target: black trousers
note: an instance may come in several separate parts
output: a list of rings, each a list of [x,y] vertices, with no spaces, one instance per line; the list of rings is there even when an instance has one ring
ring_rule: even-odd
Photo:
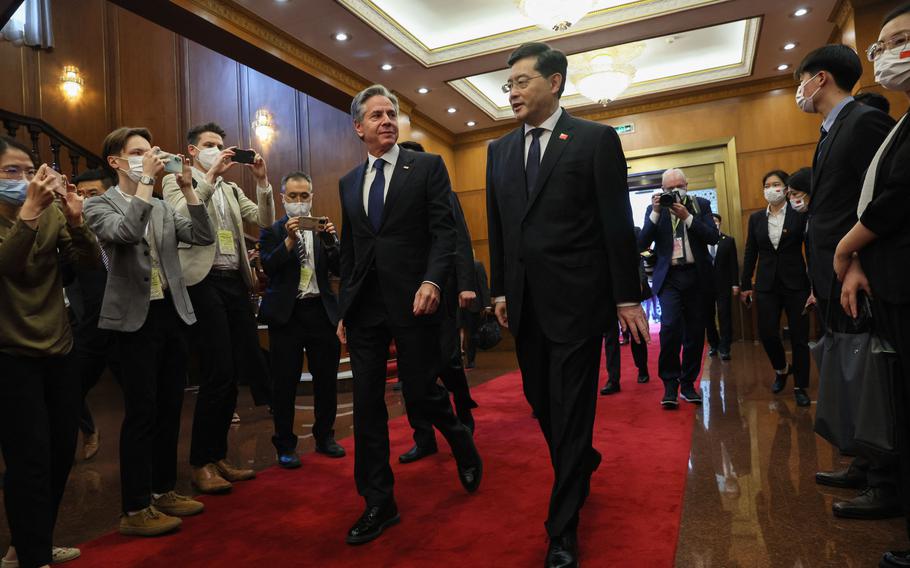
[[[197,319],[191,330],[192,343],[200,361],[200,383],[194,415],[190,453],[190,462],[195,468],[222,460],[227,456],[228,434],[237,399],[237,380],[241,373],[250,378],[269,376],[259,352],[258,329],[249,299],[249,292],[239,272],[221,272],[213,270],[204,280],[188,289]]]
[[[398,370],[404,396],[408,403],[408,414],[431,424],[443,434],[456,456],[467,455],[473,444],[469,430],[459,422],[453,411],[446,390],[436,382],[440,365],[438,326],[429,325],[410,327],[392,326],[385,322],[376,323],[372,318],[365,318],[360,321],[373,321],[371,325],[351,325],[347,327],[347,337],[354,377],[353,410],[355,447],[355,479],[359,494],[365,498],[368,506],[381,505],[393,499],[394,478],[389,463],[388,415],[385,399],[386,367],[391,339],[396,341]]]
[[[764,292],[756,291],[755,296],[759,337],[774,370],[781,370],[787,367],[786,355],[780,334],[780,321],[782,312],[786,313],[789,327],[795,384],[796,388],[807,388],[809,384],[810,362],[810,353],[808,345],[809,323],[808,314],[802,314],[809,294],[809,290],[782,290],[774,292]]]
[[[92,414],[85,398],[90,391],[98,382],[105,369],[109,366],[116,376],[116,365],[112,356],[113,344],[113,335],[111,331],[97,328],[99,318],[95,317],[74,329],[74,343],[70,366],[68,370],[81,385],[83,399],[79,427],[83,434],[88,435],[95,433],[95,426]]]
[[[465,360],[468,367],[473,367],[476,359],[477,348],[476,341],[476,335],[480,325],[481,321],[480,313],[472,312],[468,310],[462,310],[461,315],[464,325],[464,342]]]
[[[606,362],[606,366],[609,382],[620,383],[621,375],[621,363],[619,337],[620,334],[618,322],[616,326],[609,327],[607,333],[604,334],[604,347]],[[648,350],[647,343],[636,343],[631,337],[630,332],[626,331],[621,333],[630,347],[634,361],[638,371],[639,376],[648,376],[649,372],[647,367],[648,357]]]
[[[709,345],[717,349],[721,353],[730,353],[732,341],[732,296],[731,287],[725,287],[708,296],[706,316],[706,332]]]
[[[601,335],[567,343],[554,342],[545,335],[543,323],[536,314],[529,291],[526,286],[523,302],[520,330],[516,339],[516,350],[521,371],[524,393],[537,419],[548,446],[555,474],[545,526],[549,536],[556,537],[576,530],[580,511],[588,495],[591,476],[601,457],[593,447],[593,431],[600,360]]]
[[[471,397],[466,374],[462,363],[459,332],[456,319],[457,301],[457,296],[453,305],[448,305],[446,315],[442,321],[440,329],[440,351],[442,358],[440,367],[439,378],[448,392],[452,393],[457,415],[468,409],[476,408],[477,404]],[[417,446],[423,448],[436,448],[436,438],[431,424],[418,416],[414,416],[408,411],[408,421],[414,432],[414,441]],[[408,408],[408,400],[405,395],[406,410]]]
[[[296,300],[291,317],[286,325],[269,325],[270,352],[273,383],[272,407],[275,431],[271,441],[279,454],[293,453],[299,440],[293,430],[297,389],[300,379],[305,349],[313,382],[315,420],[311,431],[317,443],[323,443],[334,436],[333,428],[337,410],[337,378],[340,356],[340,343],[320,297]]]
[[[61,499],[72,464],[77,441],[81,386],[67,371],[70,357],[29,357],[0,354],[0,445],[6,466],[3,485],[5,508],[11,535],[11,545],[16,547],[20,567],[29,568],[50,564],[53,532]]]
[[[124,512],[138,511],[149,506],[152,493],[165,493],[174,489],[176,481],[177,455],[181,410],[186,379],[187,359],[186,328],[174,309],[170,296],[167,292],[164,299],[151,302],[145,324],[135,332],[115,332],[116,352],[121,375],[125,414],[120,435],[120,457],[122,506]]]
[[[658,374],[664,382],[677,380],[682,384],[693,384],[697,378],[700,370],[704,346],[705,328],[703,311],[705,290],[700,285],[697,270],[694,265],[670,268],[659,296],[661,311],[660,350],[658,362]],[[682,360],[680,360],[680,348],[682,348]]]

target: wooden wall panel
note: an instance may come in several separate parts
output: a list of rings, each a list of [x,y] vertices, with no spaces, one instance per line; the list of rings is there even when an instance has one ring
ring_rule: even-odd
[[[3,77],[3,86],[0,90],[0,108],[13,112],[21,114],[25,113],[24,96],[23,50],[16,47],[10,42],[2,41],[0,45],[0,77]],[[3,134],[7,134],[4,129]]]
[[[341,223],[341,208],[338,190],[338,180],[354,167],[366,161],[366,149],[354,132],[350,116],[312,97],[307,97],[310,138],[310,168],[314,183],[314,209],[320,214],[329,216],[339,227]]]
[[[456,147],[456,172],[455,177],[457,181],[455,185],[456,191],[468,191],[486,188],[486,170],[487,148],[490,141],[483,141]]]
[[[246,69],[246,94],[248,113],[244,118],[247,126],[251,123],[255,112],[262,107],[271,114],[274,133],[270,140],[263,142],[250,133],[250,146],[261,154],[266,161],[269,180],[275,192],[279,190],[281,177],[290,171],[299,169],[299,141],[297,91],[290,87],[252,69]],[[249,193],[254,192],[252,176],[245,174],[246,188]]]

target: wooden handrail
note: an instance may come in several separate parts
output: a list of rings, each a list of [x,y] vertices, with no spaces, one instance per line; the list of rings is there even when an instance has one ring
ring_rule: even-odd
[[[80,160],[85,159],[86,167],[90,169],[100,167],[103,161],[100,157],[74,141],[43,120],[0,109],[0,120],[9,136],[15,138],[19,128],[25,127],[30,136],[33,156],[36,161],[40,161],[39,139],[43,133],[50,141],[49,147],[52,155],[51,167],[62,173],[60,161],[60,148],[66,148],[72,170],[71,176],[77,175],[79,171]]]

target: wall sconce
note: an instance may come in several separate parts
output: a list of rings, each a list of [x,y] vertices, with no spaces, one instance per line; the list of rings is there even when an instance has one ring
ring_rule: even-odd
[[[266,143],[270,140],[274,133],[274,129],[272,123],[272,118],[269,112],[264,109],[260,109],[256,111],[252,125],[252,129],[256,136],[262,143]]]
[[[63,74],[60,78],[61,88],[65,96],[70,99],[74,99],[81,95],[83,89],[84,79],[80,76],[78,68],[75,66],[64,66]]]

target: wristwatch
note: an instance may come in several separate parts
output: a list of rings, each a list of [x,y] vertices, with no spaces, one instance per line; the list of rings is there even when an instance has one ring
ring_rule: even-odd
[[[155,182],[155,178],[150,176],[144,175],[142,175],[139,179],[139,184],[151,186],[154,186]]]

